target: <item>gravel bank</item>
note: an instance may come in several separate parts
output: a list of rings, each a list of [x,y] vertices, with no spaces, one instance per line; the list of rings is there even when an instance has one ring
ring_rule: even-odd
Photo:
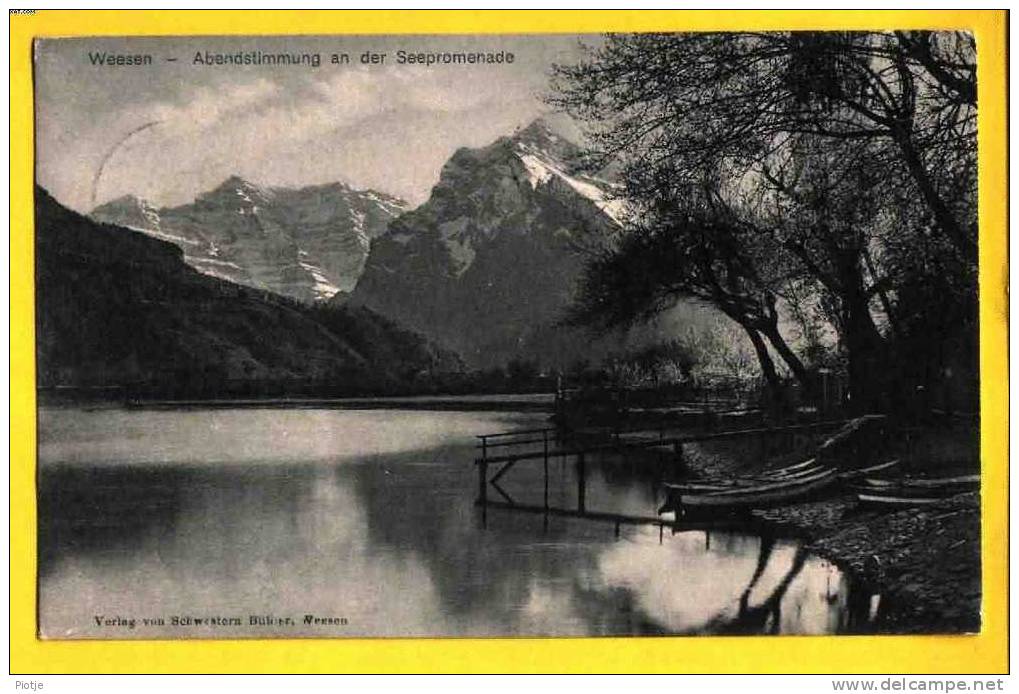
[[[981,622],[980,507],[978,493],[957,495],[933,506],[893,511],[861,509],[851,495],[753,512],[753,516],[804,538],[814,552],[850,569],[859,588],[882,596],[876,630],[887,633],[965,633],[979,631]],[[738,451],[721,446],[690,446],[683,454],[690,477],[714,477],[746,471]]]

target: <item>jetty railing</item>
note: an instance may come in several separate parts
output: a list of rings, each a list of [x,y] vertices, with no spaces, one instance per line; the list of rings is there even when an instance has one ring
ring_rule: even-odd
[[[474,460],[478,471],[478,496],[476,503],[483,506],[488,505],[488,489],[490,485],[502,496],[506,497],[497,482],[519,462],[542,461],[544,468],[544,509],[550,510],[548,502],[549,475],[548,470],[549,459],[558,458],[576,457],[578,486],[577,495],[577,511],[585,514],[586,480],[586,459],[589,454],[670,446],[676,459],[682,459],[682,445],[689,443],[793,433],[840,426],[850,420],[840,419],[772,427],[746,428],[726,431],[693,433],[666,437],[660,432],[643,441],[614,437],[611,441],[582,445],[560,445],[553,428],[503,432],[478,436],[482,455]],[[490,456],[489,449],[513,445],[514,440],[520,445],[541,442],[542,448]],[[489,465],[500,465],[491,479],[488,474]],[[517,440],[514,436],[531,436],[530,439]],[[541,439],[532,435],[542,433]]]
[[[476,447],[482,449],[482,457],[487,457],[487,451],[493,448],[509,447],[523,445],[529,445],[533,443],[542,443],[547,447],[550,440],[558,440],[559,430],[554,427],[521,430],[480,435],[475,436],[480,442]],[[515,438],[522,436],[527,437],[535,434],[535,438]]]

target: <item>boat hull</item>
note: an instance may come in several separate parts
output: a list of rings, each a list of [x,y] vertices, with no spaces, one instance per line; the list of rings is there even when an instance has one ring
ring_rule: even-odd
[[[905,508],[917,506],[931,505],[943,501],[946,497],[931,497],[884,495],[868,494],[861,493],[856,495],[861,505],[894,508]]]
[[[828,488],[838,480],[835,470],[827,470],[810,478],[738,489],[699,493],[694,492],[674,494],[673,509],[684,511],[728,511],[755,508],[763,508],[791,503],[803,500]]]

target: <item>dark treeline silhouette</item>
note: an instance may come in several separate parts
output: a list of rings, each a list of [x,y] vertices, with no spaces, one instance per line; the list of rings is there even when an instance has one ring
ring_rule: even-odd
[[[578,64],[556,66],[550,101],[584,123],[589,137],[588,166],[619,165],[631,216],[618,242],[588,263],[570,319],[600,329],[627,326],[654,316],[683,298],[708,303],[739,325],[753,346],[763,376],[780,399],[785,372],[808,394],[817,391],[816,369],[836,365],[848,383],[849,405],[857,411],[892,410],[906,405],[976,410],[978,372],[975,42],[969,34],[945,32],[778,32],[774,33],[610,34]],[[835,349],[825,356],[788,334],[794,317],[803,335],[827,328],[836,334]]]

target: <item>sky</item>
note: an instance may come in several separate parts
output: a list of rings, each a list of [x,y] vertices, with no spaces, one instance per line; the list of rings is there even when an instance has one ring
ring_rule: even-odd
[[[390,193],[417,205],[426,200],[443,164],[457,148],[483,146],[544,115],[566,136],[580,136],[567,117],[551,113],[540,97],[548,91],[548,71],[553,62],[573,62],[582,56],[581,42],[590,44],[598,39],[573,35],[512,36],[387,36],[80,38],[38,40],[35,47],[37,182],[63,203],[81,212],[131,192],[159,206],[184,204],[235,174],[262,185],[299,186],[337,181]],[[196,52],[236,54],[240,51],[320,53],[321,66],[195,65]],[[511,51],[516,58],[511,65],[396,65],[395,56],[400,48],[410,52],[472,51]],[[151,54],[151,66],[102,66],[91,64],[90,53]],[[361,65],[360,56],[366,51],[388,54],[384,64]],[[332,53],[349,53],[351,64],[329,64]]]

